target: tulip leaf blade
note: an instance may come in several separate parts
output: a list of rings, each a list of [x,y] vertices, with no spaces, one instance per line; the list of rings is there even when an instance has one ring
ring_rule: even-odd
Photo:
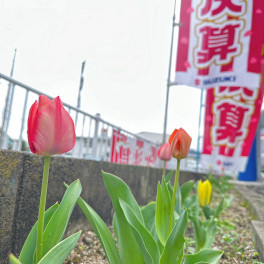
[[[20,260],[16,258],[13,254],[10,254],[9,257],[9,263],[12,264],[22,264],[22,262],[20,262]]]
[[[196,252],[200,251],[203,247],[204,248],[206,241],[206,233],[205,228],[202,224],[201,221],[196,217],[191,215],[189,216],[192,222],[194,229],[195,247]]]
[[[147,229],[138,219],[129,205],[121,199],[119,199],[119,202],[121,207],[128,222],[132,228],[136,239],[139,246],[144,257],[145,263],[148,264],[159,264],[159,260],[160,256],[158,245],[157,246],[156,242],[151,234]]]
[[[162,244],[165,245],[167,239],[169,234],[169,225],[170,217],[171,201],[171,197],[168,190],[168,189],[163,176],[162,180],[161,185],[159,181],[158,186],[157,194],[156,209],[156,215],[155,219],[156,223],[156,229],[158,237]]]
[[[114,240],[111,234],[111,233],[106,225],[97,213],[80,197],[77,201],[78,206],[79,206],[87,218],[93,229],[97,235],[97,236],[100,241],[106,255],[110,264],[121,264],[119,253]]]
[[[81,234],[81,231],[78,232],[70,236],[54,246],[54,247],[49,250],[38,263],[39,264],[52,264],[50,263],[62,264],[67,257],[75,246]]]
[[[66,229],[68,222],[77,200],[78,199],[82,189],[81,184],[79,180],[76,180],[68,187],[58,208],[51,218],[47,226],[44,231],[43,238],[43,255],[44,255],[59,242],[62,238]]]
[[[165,181],[166,183],[170,182],[173,174],[173,171],[168,172],[165,176]]]
[[[214,212],[214,216],[215,218],[219,217],[219,215],[225,208],[225,202],[226,198],[224,197],[219,204],[217,208],[216,208]]]
[[[20,253],[19,260],[23,263],[33,263],[34,251],[35,253],[37,239],[37,235],[38,221],[37,221],[31,230],[24,244]],[[56,203],[48,209],[46,211],[44,215],[44,230],[52,216],[57,209],[59,205],[60,204]]]
[[[196,203],[196,195],[192,195],[192,196],[187,197],[182,204],[182,208],[184,209],[188,209],[192,210],[195,209]]]
[[[152,235],[158,245],[160,252],[162,252],[164,247],[161,243],[158,237],[156,229],[155,217],[156,213],[156,202],[152,201],[145,206],[141,208],[142,214],[145,222],[145,226]]]
[[[181,188],[179,189],[181,190],[182,204],[183,204],[185,200],[189,195],[189,194],[193,188],[194,184],[195,183],[191,180],[189,181],[188,181],[182,184]]]
[[[144,222],[144,220],[139,206],[137,202],[126,183],[120,178],[114,175],[103,171],[102,174],[104,183],[108,192],[110,191],[109,195],[110,195],[112,202],[117,203],[119,206],[119,198],[120,198],[128,203],[140,221],[140,222]],[[116,213],[120,210],[122,211],[120,207],[118,207],[119,210],[115,211]]]
[[[214,217],[215,210],[214,210],[207,205],[203,207],[202,210],[207,220],[208,219],[212,219],[210,218]]]
[[[142,208],[141,209],[142,214],[144,219],[145,225],[148,230],[152,235],[155,229],[155,222],[156,206],[156,202],[154,202],[152,201]]]
[[[166,242],[162,255],[160,259],[160,264],[180,264],[182,260],[184,252],[184,244],[185,242],[184,235],[188,219],[187,211],[183,211],[175,225],[172,230]]]
[[[119,203],[120,198],[124,201],[130,206],[137,217],[142,224],[145,223],[140,209],[136,201],[129,188],[123,180],[112,174],[102,171],[102,175],[104,183],[112,202],[115,212],[115,230],[117,238],[121,260],[122,263],[131,264],[145,264],[144,259],[140,249],[135,238],[133,231],[126,219],[122,209]]]
[[[215,239],[215,237],[217,233],[217,224],[215,220],[214,219],[210,219],[206,224],[206,229],[205,227],[206,233],[206,237],[205,241],[204,248],[211,248],[213,243]]]
[[[223,251],[216,250],[210,249],[204,249],[194,254],[189,254],[185,256],[184,263],[182,264],[204,263],[211,264],[217,264],[221,257],[223,253]]]

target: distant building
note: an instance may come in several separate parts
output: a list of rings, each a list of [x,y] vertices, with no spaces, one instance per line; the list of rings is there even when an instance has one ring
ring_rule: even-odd
[[[141,133],[137,133],[137,135],[143,138],[145,138],[145,139],[161,145],[162,143],[163,138],[163,134],[159,133],[147,132],[139,132]],[[170,136],[170,135],[167,134],[166,137],[166,141],[168,141],[168,140]]]

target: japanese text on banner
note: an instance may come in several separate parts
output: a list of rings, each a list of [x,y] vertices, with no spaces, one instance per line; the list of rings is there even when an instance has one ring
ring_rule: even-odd
[[[121,164],[139,165],[144,166],[149,166],[156,167],[158,162],[157,157],[157,150],[156,146],[150,144],[142,140],[137,139],[129,137],[123,134],[116,130],[113,130],[112,144],[111,155],[111,162]]]
[[[259,26],[263,23],[264,1],[260,0],[249,1],[229,0],[184,0],[181,4],[181,9],[180,22],[182,22],[179,32],[176,68],[176,83],[207,89],[217,86],[245,86],[255,90],[259,87],[260,79],[260,68],[263,28]]]

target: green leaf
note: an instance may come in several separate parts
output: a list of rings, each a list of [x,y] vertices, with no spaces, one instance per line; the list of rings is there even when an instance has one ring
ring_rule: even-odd
[[[226,210],[229,206],[230,208],[231,203],[232,204],[234,197],[234,195],[232,194],[227,198],[225,200],[224,207]]]
[[[9,263],[12,264],[23,264],[18,260],[20,259],[18,259],[12,254],[10,254],[9,257]]]
[[[24,244],[20,254],[19,260],[23,263],[33,263],[33,259],[35,250],[36,249],[37,233],[38,221],[37,221],[31,230]],[[44,215],[44,230],[47,225],[50,219],[54,213],[57,209],[59,205],[60,204],[56,203],[47,210],[46,211]]]
[[[159,259],[160,257],[158,245],[156,243],[150,232],[147,229],[137,218],[133,211],[128,204],[121,199],[119,199],[120,205],[128,222],[133,229],[134,234],[138,244],[144,257],[145,263],[148,264],[159,264]]]
[[[165,182],[168,183],[170,182],[173,174],[173,171],[171,171],[167,174],[166,174],[165,178]]]
[[[194,230],[195,245],[196,252],[197,252],[203,248],[205,244],[206,240],[206,234],[205,229],[201,222],[197,217],[190,215],[189,216],[193,224]]]
[[[225,198],[223,198],[220,203],[216,209],[214,213],[214,217],[217,218],[218,218],[219,214],[224,210],[225,200]]]
[[[192,181],[188,181],[184,183],[181,187],[182,205],[183,204],[186,198],[189,197],[189,194],[193,188],[194,184],[194,182]]]
[[[182,203],[182,208],[184,209],[188,209],[192,210],[195,206],[196,202],[196,195],[194,195],[187,197]]]
[[[127,221],[122,209],[120,206],[119,201],[120,198],[128,204],[133,211],[139,221],[144,225],[144,220],[140,209],[137,203],[128,186],[119,178],[109,173],[102,172],[103,180],[106,188],[112,201],[113,206],[115,210],[116,226],[116,230],[115,230],[117,237],[119,248],[121,260],[122,263],[131,264],[145,264],[144,259],[132,229]]]
[[[184,242],[185,244],[184,234],[186,227],[188,219],[187,211],[183,211],[183,212],[175,225],[166,243],[160,260],[160,264],[180,264],[184,253]]]
[[[203,212],[207,220],[208,219],[209,219],[214,216],[215,211],[211,208],[208,206],[204,206],[203,208]]]
[[[81,231],[78,232],[70,236],[61,242],[57,244],[48,252],[44,256],[38,263],[39,264],[62,264],[67,257],[75,246],[81,234]]]
[[[222,251],[210,249],[204,249],[195,254],[185,256],[184,264],[199,264],[197,263],[217,264],[221,257],[223,253]]]
[[[197,218],[199,218],[200,212],[201,211],[199,199],[198,190],[198,182],[196,182],[195,185],[195,193],[192,197],[192,205],[193,206],[189,207],[190,211],[190,217],[191,215]],[[185,199],[188,200],[188,199],[189,198]]]
[[[45,229],[43,236],[43,256],[61,240],[63,236],[69,220],[71,214],[77,200],[78,199],[82,189],[81,185],[79,180],[76,180],[68,187],[61,202],[61,203],[56,211],[51,218]]]
[[[156,202],[151,202],[145,206],[141,208],[141,210],[144,220],[146,228],[150,231],[150,232],[152,235],[155,228],[155,222],[156,206]]]
[[[170,182],[169,182],[167,183],[166,184],[166,185],[170,195],[170,199],[172,199],[173,193],[173,188]]]
[[[106,188],[109,194],[113,204],[114,205],[119,205],[119,198],[127,202],[134,212],[139,220],[144,223],[144,220],[139,206],[137,202],[126,183],[123,180],[116,176],[112,174],[102,171],[103,180]],[[115,208],[115,212],[117,213],[121,211],[122,213],[122,209],[118,206]]]
[[[176,200],[175,211],[176,211],[178,215],[180,215],[182,210],[182,200],[180,188],[178,186],[176,194]]]
[[[101,243],[102,246],[110,264],[121,264],[121,262],[118,250],[116,246],[115,241],[112,236],[111,233],[106,225],[97,213],[80,197],[79,199],[78,197],[77,203],[87,218],[92,227]]]
[[[214,219],[209,220],[206,224],[205,232],[206,234],[206,238],[205,243],[203,248],[211,248],[213,243],[214,242],[217,231],[217,224]]]
[[[164,246],[166,242],[169,234],[169,224],[170,216],[171,202],[171,198],[163,176],[161,186],[159,182],[158,185],[157,195],[156,210],[156,229],[159,239]]]
[[[145,226],[150,232],[158,245],[160,252],[162,252],[164,248],[158,237],[156,230],[155,218],[156,212],[156,202],[151,202],[142,208],[141,209],[145,224]]]
[[[115,212],[113,216],[112,223],[113,229],[116,236],[117,237],[119,237],[118,230],[118,225],[116,215],[116,214]]]

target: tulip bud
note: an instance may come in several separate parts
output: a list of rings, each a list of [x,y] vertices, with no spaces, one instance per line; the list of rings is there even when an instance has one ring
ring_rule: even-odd
[[[73,120],[63,106],[62,102],[58,96],[52,100],[42,94],[39,98],[39,102],[35,101],[31,107],[29,112],[28,123],[28,139],[30,150],[34,153],[39,155],[48,156],[65,153],[69,151],[75,146],[76,138]]]
[[[165,161],[169,161],[171,158],[171,145],[168,143],[164,143],[159,149],[158,151],[158,155],[159,159]]]
[[[198,193],[200,204],[202,207],[206,206],[210,204],[212,189],[212,188],[211,184],[209,180],[207,180],[203,182],[200,180],[198,184]]]
[[[188,155],[192,139],[188,134],[183,128],[178,129],[180,130],[176,129],[174,130],[169,139],[169,143],[171,144],[171,148],[172,156],[177,159],[182,159],[187,157]]]

